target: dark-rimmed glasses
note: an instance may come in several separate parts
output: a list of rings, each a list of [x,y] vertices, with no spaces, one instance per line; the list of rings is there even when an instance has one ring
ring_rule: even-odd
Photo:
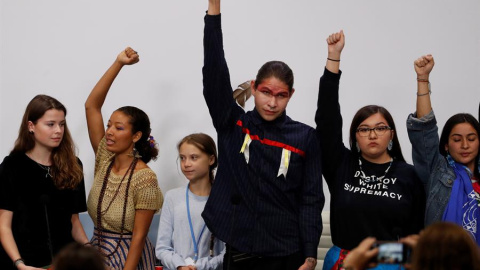
[[[371,128],[365,127],[361,127],[356,130],[360,137],[365,137],[369,136],[371,131],[374,131],[377,136],[381,136],[385,134],[387,130],[391,130],[392,128],[388,126],[378,126]]]

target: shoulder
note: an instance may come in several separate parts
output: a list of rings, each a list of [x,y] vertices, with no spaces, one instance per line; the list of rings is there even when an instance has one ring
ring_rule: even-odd
[[[294,120],[293,121],[290,117],[286,116],[286,118],[283,129],[285,134],[289,134],[287,135],[291,137],[296,141],[302,142],[306,144],[310,144],[314,142],[318,141],[317,136],[316,130],[312,127],[304,123]]]
[[[132,184],[141,188],[141,187],[152,186],[158,186],[158,181],[155,172],[148,167],[144,167],[146,168],[142,168],[135,172],[132,178]]]
[[[414,181],[419,180],[414,166],[405,162],[406,161],[394,161],[394,169],[395,167],[394,174],[397,176]]]
[[[315,132],[315,129],[309,125],[306,124],[302,122],[291,119],[287,114],[284,125],[289,128],[297,131],[306,133]]]
[[[173,200],[177,198],[185,196],[186,186],[181,186],[183,187],[179,187],[172,189],[168,190],[165,194],[165,200]]]
[[[26,160],[27,162],[27,158],[24,152],[16,152],[16,153],[12,153],[4,158],[3,162],[0,165],[0,167],[3,171],[3,169],[14,168],[18,166],[21,166],[22,163],[23,165]]]

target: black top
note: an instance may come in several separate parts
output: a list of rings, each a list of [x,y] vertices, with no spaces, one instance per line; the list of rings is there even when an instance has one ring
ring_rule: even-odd
[[[218,135],[219,165],[214,184],[202,215],[208,227],[215,236],[240,251],[265,256],[285,256],[300,251],[307,257],[316,257],[317,248],[322,229],[321,213],[324,202],[322,187],[320,150],[314,129],[304,124],[292,120],[285,114],[270,122],[263,120],[256,110],[245,113],[233,100],[228,68],[224,57],[220,15],[214,16],[207,15],[205,19],[204,46],[205,57],[203,70],[204,94],[208,108]],[[288,149],[291,155],[286,175],[279,173],[282,161],[282,155]],[[246,148],[249,154],[248,164],[241,150],[247,134],[250,134],[251,142]]]
[[[362,170],[360,170],[359,159],[350,152],[344,145],[342,141],[342,120],[338,98],[340,74],[333,74],[326,69],[320,81],[320,86],[316,116],[317,130],[321,142],[323,169],[323,174],[331,194],[331,223],[332,241],[338,247],[349,250],[355,247],[365,238],[369,236],[375,237],[379,240],[396,240],[401,237],[417,233],[423,228],[425,201],[425,192],[422,184],[416,174],[413,166],[401,161],[394,160],[384,179],[380,181],[376,178],[384,175],[390,163],[382,164],[373,164],[361,158]],[[365,177],[361,177],[363,170]]]
[[[13,212],[12,231],[21,256],[27,265],[39,267],[51,264],[51,257],[48,244],[48,234],[46,216],[48,214],[52,244],[54,255],[67,244],[73,241],[71,233],[72,228],[71,219],[72,214],[86,211],[86,202],[84,181],[74,190],[60,190],[56,188],[50,176],[46,177],[47,171],[23,153],[15,153],[6,157],[0,166],[0,208]],[[0,245],[0,269],[14,269],[12,262]]]

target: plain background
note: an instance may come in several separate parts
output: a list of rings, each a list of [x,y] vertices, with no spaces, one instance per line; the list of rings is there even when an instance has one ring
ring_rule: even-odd
[[[164,192],[185,183],[185,179],[178,166],[176,144],[185,135],[195,132],[203,132],[217,138],[202,95],[203,35],[203,19],[208,1],[159,1],[88,0],[76,1],[54,0],[0,0],[0,156],[8,155],[17,136],[20,122],[27,103],[37,94],[44,93],[55,97],[66,105],[68,125],[78,148],[78,155],[83,162],[88,194],[93,179],[94,157],[88,138],[84,113],[84,103],[91,89],[115,59],[117,54],[129,45],[139,52],[141,60],[137,65],[125,67],[113,85],[104,107],[103,114],[106,120],[117,107],[128,105],[140,107],[150,116],[154,136],[159,143],[160,155],[157,161],[149,164],[157,174],[160,186]],[[233,87],[255,76],[258,69],[267,60],[283,60],[294,70],[296,91],[287,108],[288,115],[294,119],[314,126],[319,77],[323,74],[327,51],[325,39],[331,33],[343,29],[347,38],[341,64],[342,74],[340,100],[344,123],[344,142],[348,141],[347,132],[353,115],[361,107],[368,104],[378,104],[386,107],[394,117],[404,156],[411,163],[411,147],[406,134],[405,119],[415,108],[416,77],[412,62],[424,53],[434,54],[436,65],[431,75],[433,106],[441,128],[448,117],[459,112],[468,112],[477,116],[480,97],[480,0],[430,0],[426,1],[356,0],[336,1],[304,0],[252,0],[232,1],[224,0],[222,4],[224,44]],[[325,185],[326,203],[325,209],[329,209],[329,196]],[[246,108],[254,107],[252,99]]]

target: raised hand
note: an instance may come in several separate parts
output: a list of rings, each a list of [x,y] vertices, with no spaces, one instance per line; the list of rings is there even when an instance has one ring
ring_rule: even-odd
[[[209,0],[209,4],[207,13],[209,14],[207,15],[216,15],[220,14],[220,0]]]
[[[328,54],[329,58],[335,59],[338,60],[340,59],[340,56],[345,44],[345,36],[342,29],[339,32],[329,35],[327,39],[326,39],[328,46]]]
[[[123,65],[131,65],[136,63],[139,62],[139,56],[137,52],[130,47],[128,47],[117,55],[117,62],[118,62]]]
[[[326,39],[328,46],[328,56],[326,65],[326,69],[333,73],[339,73],[340,67],[340,63],[341,53],[344,47],[345,43],[345,37],[342,29],[339,32],[329,35],[327,39]]]
[[[424,77],[429,75],[433,68],[434,64],[434,60],[432,55],[428,53],[428,55],[421,56],[421,57],[414,61],[414,65],[415,71],[417,74],[417,76],[422,76]]]

